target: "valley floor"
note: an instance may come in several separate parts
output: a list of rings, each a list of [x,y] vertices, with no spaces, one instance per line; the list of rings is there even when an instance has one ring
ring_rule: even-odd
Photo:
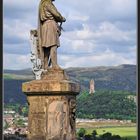
[[[77,131],[81,128],[85,128],[87,134],[90,134],[94,131],[92,130],[96,130],[97,134],[97,136],[101,135],[108,132],[112,133],[112,135],[119,135],[125,139],[126,137],[127,139],[128,140],[136,140],[137,138],[137,128],[136,123],[125,123],[121,121],[122,122],[116,122],[116,124],[113,120],[113,123],[109,122],[101,121],[103,122],[91,122],[85,121],[87,122],[78,122],[76,125]]]
[[[135,128],[136,124],[136,123],[131,122],[131,120],[116,120],[112,119],[114,120],[110,119],[106,120],[107,119],[91,119],[93,120],[87,119],[76,119],[76,127],[79,128],[96,128],[111,127],[120,127],[118,126],[130,127],[134,126]]]

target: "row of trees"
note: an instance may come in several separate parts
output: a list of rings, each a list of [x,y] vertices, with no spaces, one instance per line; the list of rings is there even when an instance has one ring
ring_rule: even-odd
[[[125,138],[125,139],[118,135],[112,135],[112,134],[108,132],[98,136],[97,132],[95,131],[97,130],[92,130],[94,131],[90,134],[86,134],[86,130],[83,128],[81,128],[77,133],[77,140],[127,140],[127,138]]]

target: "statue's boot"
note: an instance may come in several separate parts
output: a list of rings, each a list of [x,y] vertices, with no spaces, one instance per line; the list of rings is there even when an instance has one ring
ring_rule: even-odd
[[[45,69],[45,61],[44,63],[45,59],[44,61],[45,54],[43,46],[40,50],[39,57],[41,60],[41,66],[42,64],[41,68],[44,69]]]

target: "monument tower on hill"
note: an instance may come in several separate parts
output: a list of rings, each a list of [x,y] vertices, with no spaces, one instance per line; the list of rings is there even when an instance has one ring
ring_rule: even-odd
[[[93,94],[95,91],[95,83],[93,79],[91,79],[90,82],[90,89],[89,94]]]
[[[39,7],[39,21],[38,30],[30,30],[31,38],[31,60],[33,64],[32,70],[35,75],[36,80],[26,82],[22,84],[22,90],[27,96],[28,103],[29,107],[28,120],[28,140],[75,140],[76,138],[75,118],[76,104],[76,95],[78,95],[80,91],[80,86],[76,82],[70,81],[67,75],[63,69],[58,66],[57,61],[57,48],[60,46],[59,41],[59,36],[61,35],[62,23],[66,21],[66,20],[58,11],[52,2],[53,0],[41,0]]]

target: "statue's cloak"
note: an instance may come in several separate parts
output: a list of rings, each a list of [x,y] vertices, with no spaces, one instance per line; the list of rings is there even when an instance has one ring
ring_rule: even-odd
[[[39,47],[41,51],[42,49],[42,47],[46,47],[47,48],[53,46],[54,46],[54,45],[59,47],[60,46],[59,39],[59,31],[58,24],[55,20],[50,18],[50,17],[46,20],[42,21],[41,18],[42,11],[41,8],[44,8],[45,9],[45,13],[47,17],[47,14],[52,14],[47,11],[47,7],[48,3],[50,6],[51,4],[53,9],[54,5],[52,5],[52,1],[50,0],[43,0],[40,2],[39,9],[38,14],[39,12],[38,19],[38,35]],[[45,8],[46,6],[46,10]],[[54,8],[53,10],[55,10]]]

